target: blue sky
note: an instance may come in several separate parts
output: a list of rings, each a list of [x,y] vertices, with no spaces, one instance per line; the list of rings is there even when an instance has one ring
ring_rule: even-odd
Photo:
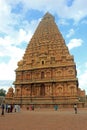
[[[55,18],[56,23],[65,40],[66,44],[68,47],[70,52],[74,57],[74,58],[76,65],[77,71],[77,75],[79,82],[79,86],[82,90],[86,89],[85,90],[87,94],[87,58],[86,54],[87,46],[87,0],[54,0],[43,0],[14,0],[16,1],[10,0],[0,0],[0,88],[3,88],[7,90],[10,86],[14,86],[12,84],[15,79],[15,70],[17,66],[18,61],[22,59],[25,50],[27,45],[29,42],[39,22],[46,12],[50,12]]]

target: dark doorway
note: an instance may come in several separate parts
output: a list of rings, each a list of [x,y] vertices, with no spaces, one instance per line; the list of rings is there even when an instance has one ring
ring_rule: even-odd
[[[43,84],[41,84],[40,89],[40,94],[41,96],[45,96],[45,85]]]
[[[41,79],[44,79],[44,72],[41,72]]]

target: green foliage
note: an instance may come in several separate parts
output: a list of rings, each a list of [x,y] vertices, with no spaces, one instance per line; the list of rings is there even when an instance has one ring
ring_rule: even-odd
[[[6,94],[6,90],[2,89],[0,89],[0,96],[5,96]]]

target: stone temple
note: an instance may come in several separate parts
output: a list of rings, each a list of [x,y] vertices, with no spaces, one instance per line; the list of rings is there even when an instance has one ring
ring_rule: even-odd
[[[6,102],[24,105],[33,104],[37,107],[39,106],[46,107],[52,107],[56,104],[57,104],[61,107],[70,107],[74,104],[77,103],[80,107],[84,106],[84,100],[82,100],[85,96],[85,91],[83,91],[79,88],[78,83],[77,73],[76,69],[76,65],[74,61],[74,57],[70,54],[69,50],[65,43],[65,41],[56,24],[54,18],[50,13],[46,13],[40,22],[28,45],[25,51],[23,58],[18,63],[18,67],[15,72],[16,74],[16,78],[14,82],[15,90],[13,93],[13,88],[9,88],[8,92],[6,96]]]

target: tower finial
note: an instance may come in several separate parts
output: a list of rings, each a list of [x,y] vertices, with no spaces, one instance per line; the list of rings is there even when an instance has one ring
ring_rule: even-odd
[[[55,18],[51,15],[53,14],[50,14],[48,11],[44,16],[43,19],[49,18],[53,19]]]

